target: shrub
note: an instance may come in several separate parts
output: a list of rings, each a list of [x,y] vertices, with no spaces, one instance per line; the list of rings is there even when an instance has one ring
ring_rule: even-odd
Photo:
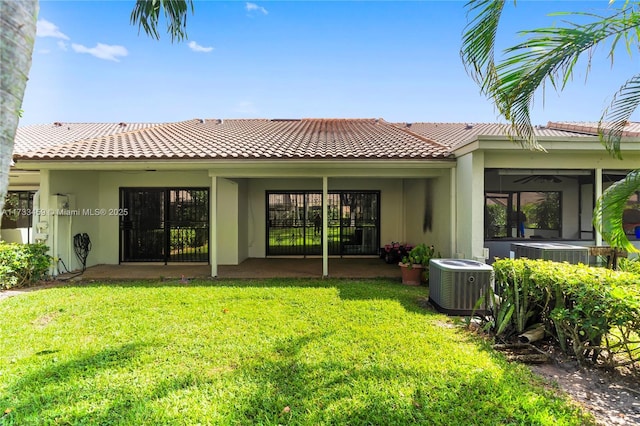
[[[640,361],[640,340],[637,333],[640,328],[640,277],[635,274],[585,266],[539,260],[518,259],[514,260],[503,259],[495,262],[496,293],[493,325],[495,333],[505,338],[516,333],[520,333],[533,324],[543,322],[546,332],[556,338],[563,351],[576,356],[582,364],[590,357],[592,362],[612,366]]]
[[[43,278],[46,274],[51,263],[51,257],[47,255],[48,247],[42,244],[28,244],[8,243],[0,242],[0,288],[5,289],[30,285]]]
[[[618,270],[627,272],[631,272],[640,275],[640,258],[636,257],[631,258],[619,258],[618,263]]]

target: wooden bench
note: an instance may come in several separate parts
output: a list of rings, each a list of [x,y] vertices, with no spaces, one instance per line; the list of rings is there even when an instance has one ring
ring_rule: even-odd
[[[616,249],[608,246],[590,246],[589,251],[590,255],[595,256],[606,256],[607,260],[607,268],[612,269],[617,269],[617,263],[619,257],[628,257],[628,252],[624,250],[620,249]]]

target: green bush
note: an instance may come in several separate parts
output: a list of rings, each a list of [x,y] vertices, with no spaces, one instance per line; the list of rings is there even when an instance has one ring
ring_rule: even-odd
[[[494,308],[494,332],[504,338],[520,333],[535,323],[543,323],[547,333],[553,336],[565,352],[575,356],[582,364],[590,358],[592,362],[604,364],[611,367],[622,364],[635,363],[640,359],[640,340],[637,335],[640,328],[640,276],[632,273],[613,271],[608,269],[539,260],[518,259],[514,260],[502,259],[493,264],[496,281],[496,302]]]
[[[0,242],[0,288],[7,289],[16,287],[27,286],[36,282],[44,277],[48,271],[51,261],[51,257],[47,255],[48,247],[42,244],[28,244],[8,243]]]
[[[618,270],[627,272],[631,272],[640,275],[640,258],[636,257],[630,258],[626,258],[622,257],[624,258],[619,258],[618,263]]]

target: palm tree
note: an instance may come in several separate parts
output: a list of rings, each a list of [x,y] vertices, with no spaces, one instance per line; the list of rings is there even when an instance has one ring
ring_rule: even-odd
[[[36,34],[36,23],[39,7],[38,0],[0,0],[0,217],[7,191],[15,135],[20,115],[22,102],[30,68],[32,55]],[[171,36],[172,41],[180,41],[186,38],[186,17],[189,10],[193,11],[193,0],[137,0],[131,15],[131,24],[136,24],[148,35],[157,39],[160,37],[158,30],[160,11],[164,12],[168,32]]]
[[[3,208],[9,180],[9,172],[11,165],[14,140],[20,114],[20,110],[30,67],[36,32],[36,22],[38,10],[38,1],[22,1],[2,0],[0,4],[0,213]]]
[[[544,150],[537,141],[529,113],[536,91],[550,84],[554,90],[562,91],[571,77],[579,59],[585,59],[588,73],[594,48],[609,44],[608,55],[613,64],[614,54],[622,41],[630,53],[639,46],[640,2],[622,1],[619,7],[611,0],[610,13],[605,16],[582,12],[575,12],[567,15],[590,21],[584,24],[568,23],[560,27],[541,28],[520,32],[527,40],[503,51],[504,59],[496,63],[495,40],[500,18],[505,4],[505,0],[471,0],[465,5],[468,15],[468,24],[463,35],[461,56],[468,73],[479,84],[481,91],[493,101],[498,111],[509,122],[509,136],[527,149]],[[596,204],[593,223],[610,246],[633,251],[637,251],[627,238],[622,225],[622,214],[628,197],[640,188],[640,170],[636,170],[606,190]],[[640,74],[635,74],[622,84],[603,113],[598,124],[598,133],[605,148],[614,158],[621,158],[620,143],[624,127],[640,103]]]

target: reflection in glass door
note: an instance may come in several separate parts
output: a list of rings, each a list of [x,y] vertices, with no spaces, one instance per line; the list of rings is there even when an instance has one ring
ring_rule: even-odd
[[[322,255],[322,194],[318,192],[302,191],[298,192],[267,192],[267,255]],[[328,193],[328,231],[329,255],[377,255],[379,248],[379,191],[340,191]]]

